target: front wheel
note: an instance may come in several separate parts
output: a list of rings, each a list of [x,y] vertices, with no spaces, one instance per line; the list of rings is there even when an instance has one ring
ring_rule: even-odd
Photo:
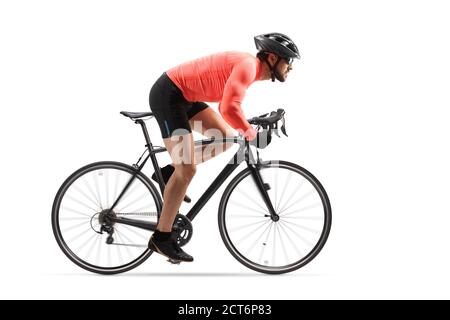
[[[318,180],[307,170],[295,164],[284,161],[271,161],[260,164],[259,171],[279,220],[273,220],[268,210],[248,168],[239,173],[230,183],[223,194],[219,207],[219,229],[226,247],[237,260],[249,268],[259,272],[271,274],[279,274],[293,271],[302,267],[311,261],[322,249],[328,237],[331,226],[331,207],[327,194]]]

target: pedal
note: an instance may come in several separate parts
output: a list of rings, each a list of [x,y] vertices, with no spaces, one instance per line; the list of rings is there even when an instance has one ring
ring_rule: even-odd
[[[172,264],[177,265],[178,265],[182,262],[179,260],[171,259],[166,260]]]

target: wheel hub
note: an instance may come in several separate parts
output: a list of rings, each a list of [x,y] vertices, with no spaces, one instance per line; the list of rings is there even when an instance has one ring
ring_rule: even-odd
[[[113,227],[115,223],[111,220],[117,216],[115,212],[108,210],[110,209],[106,209],[93,215],[90,222],[91,226],[91,227],[96,233],[101,234],[106,231],[110,236],[114,233],[114,229]],[[99,230],[97,230],[98,228],[96,223],[96,219],[98,222]]]
[[[273,222],[278,222],[280,220],[280,216],[277,214],[273,214],[275,215],[271,215],[271,218]]]
[[[110,211],[109,209],[105,209],[98,213],[98,220],[100,225],[102,225],[112,227],[114,224],[114,222],[112,222],[111,218],[116,218],[117,216],[114,211]]]

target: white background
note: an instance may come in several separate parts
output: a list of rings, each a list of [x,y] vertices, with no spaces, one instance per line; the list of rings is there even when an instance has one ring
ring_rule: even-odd
[[[0,119],[1,141],[0,298],[173,299],[295,299],[336,298],[379,299],[450,298],[450,251],[449,169],[450,45],[450,11],[446,1],[202,1],[18,1],[0,2]],[[327,189],[333,208],[333,226],[328,242],[317,258],[299,271],[280,276],[269,276],[255,273],[236,262],[222,244],[217,225],[218,193],[194,222],[194,238],[185,250],[195,257],[195,263],[171,266],[160,256],[154,256],[135,270],[119,276],[107,277],[88,273],[71,263],[59,249],[53,237],[50,220],[52,201],[59,186],[70,173],[87,163],[102,160],[116,160],[132,164],[145,146],[140,129],[118,113],[122,110],[148,111],[148,90],[160,74],[176,64],[214,52],[232,50],[255,53],[253,35],[275,31],[286,33],[298,43],[302,56],[285,84],[257,83],[249,89],[243,111],[249,117],[281,107],[286,109],[289,138],[276,139],[271,148],[262,154],[264,159],[283,159],[296,162],[312,171]],[[221,168],[231,155],[225,155],[201,166],[188,193],[196,201],[210,179],[211,173]],[[161,142],[154,122],[151,131],[155,141]]]

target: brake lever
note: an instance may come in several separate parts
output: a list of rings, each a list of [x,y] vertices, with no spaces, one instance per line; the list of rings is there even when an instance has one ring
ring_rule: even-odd
[[[273,124],[272,129],[272,130],[276,135],[277,136],[280,138],[280,135],[278,129],[278,122],[277,122]]]
[[[286,128],[284,115],[282,119],[282,123],[281,130],[282,132],[287,138],[288,136],[286,132]]]

